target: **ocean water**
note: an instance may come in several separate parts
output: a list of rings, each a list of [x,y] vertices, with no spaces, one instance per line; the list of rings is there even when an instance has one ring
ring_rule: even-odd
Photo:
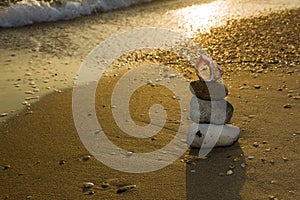
[[[273,12],[273,11],[300,7],[300,0],[191,0],[187,1],[181,0],[164,0],[155,2],[159,5],[157,10],[165,10],[164,15],[160,17],[159,23],[163,23],[164,25],[170,25],[177,28],[181,28],[189,32],[204,32],[208,31],[210,27],[215,27],[221,25],[228,19],[242,18],[263,13]],[[65,0],[55,1],[51,3],[47,2],[42,2],[34,0],[24,0],[6,7],[0,7],[0,27],[4,28],[13,27],[17,27],[35,23],[73,19],[81,16],[90,15],[95,12],[99,13],[117,9],[129,7],[133,5],[151,2],[152,0]],[[153,24],[157,24],[157,21]]]
[[[34,0],[25,0],[16,4],[12,4],[8,7],[0,8],[0,27],[16,27],[35,23],[51,21],[66,20],[86,15],[89,15],[96,11],[103,12],[120,8],[128,7],[135,4],[149,2],[152,0],[75,0],[77,1],[71,0],[61,1],[57,3],[42,2]]]

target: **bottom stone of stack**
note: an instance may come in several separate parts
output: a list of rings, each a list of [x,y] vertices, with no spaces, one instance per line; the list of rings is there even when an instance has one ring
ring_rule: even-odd
[[[201,148],[201,145],[202,146],[206,148],[211,148],[219,146],[229,146],[233,144],[234,142],[238,140],[240,133],[240,128],[232,125],[226,125],[204,124],[198,124],[194,123],[190,126],[189,130],[188,139],[187,141],[190,146],[194,148]],[[206,139],[206,143],[204,146],[203,143],[205,137]],[[218,141],[214,144],[213,140],[217,140]],[[213,145],[215,146],[210,146]]]

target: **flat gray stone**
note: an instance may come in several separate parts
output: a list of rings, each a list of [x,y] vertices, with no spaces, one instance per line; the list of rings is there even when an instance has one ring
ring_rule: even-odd
[[[225,125],[203,124],[199,124],[193,123],[190,127],[187,142],[191,147],[196,148],[211,148],[219,146],[229,146],[233,144],[234,142],[238,140],[240,134],[240,130],[238,127],[230,125]],[[207,138],[205,145],[203,142],[205,137],[206,138]],[[216,141],[216,143],[214,143],[214,138]]]
[[[219,100],[223,99],[227,96],[228,92],[228,90],[226,86],[223,83],[215,81],[207,81],[199,80],[197,81],[192,81],[190,84],[190,90],[192,93],[193,94],[199,98],[205,100]]]
[[[195,96],[193,96],[190,103],[190,116],[193,121],[197,123],[208,123],[221,125],[230,122],[231,118],[232,118],[234,109],[232,105],[227,101],[225,100],[213,101],[209,101],[200,99]]]

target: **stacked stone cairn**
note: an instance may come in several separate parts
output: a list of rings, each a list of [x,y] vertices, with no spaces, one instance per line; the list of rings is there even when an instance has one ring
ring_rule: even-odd
[[[212,59],[204,55],[201,55],[195,67],[196,73],[200,80],[190,82],[190,89],[193,95],[190,104],[190,119],[194,122],[189,129],[188,142],[191,147],[198,148],[206,147],[211,148],[218,146],[229,146],[239,139],[240,130],[238,127],[228,124],[232,117],[234,109],[232,105],[225,99],[228,93],[228,88],[221,82],[222,71]]]

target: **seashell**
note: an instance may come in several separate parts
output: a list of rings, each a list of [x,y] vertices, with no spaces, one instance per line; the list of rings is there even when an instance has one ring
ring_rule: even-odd
[[[209,81],[217,81],[221,80],[221,75],[222,77],[223,72],[219,66],[209,57],[205,55],[200,55],[200,56],[194,68],[195,68],[196,73],[200,80]]]

